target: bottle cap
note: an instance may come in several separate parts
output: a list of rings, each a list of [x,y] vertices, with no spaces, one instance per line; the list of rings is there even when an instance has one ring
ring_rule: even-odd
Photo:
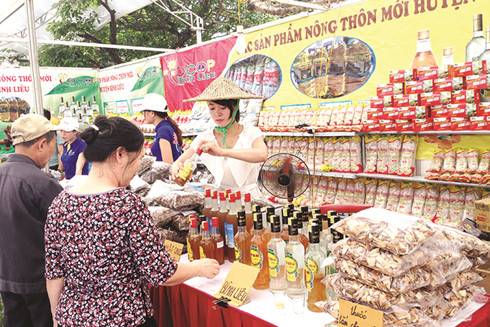
[[[430,39],[430,30],[428,29],[422,29],[424,30],[419,30],[417,36],[418,40],[421,40]]]
[[[288,223],[288,228],[289,236],[294,236],[298,235],[298,227],[297,229],[298,220],[295,218],[289,218]]]
[[[234,193],[230,193],[229,196],[229,201],[230,203],[234,203],[235,201],[235,195]]]
[[[278,233],[281,231],[281,227],[280,220],[279,216],[275,215],[272,215],[271,218],[271,232],[274,233]]]
[[[313,224],[309,226],[309,239],[310,243],[316,244],[319,243],[320,239],[319,234],[320,236],[320,226],[316,224]]]
[[[202,153],[202,149],[200,148],[199,148],[198,149],[197,148],[195,152],[199,157]]]
[[[196,219],[196,215],[194,214],[190,214],[189,217],[189,221],[193,219]]]
[[[294,211],[293,213],[293,217],[297,219],[300,224],[301,222],[301,226],[303,221],[303,216],[301,212],[297,211]]]
[[[327,213],[328,218],[329,217],[338,215],[336,214],[338,213],[334,210],[329,210]]]
[[[289,203],[285,206],[292,211],[294,210],[294,204],[290,203]]]
[[[251,202],[251,194],[249,193],[245,193],[244,196],[244,201],[247,202]]]
[[[270,216],[275,214],[275,209],[272,207],[266,207],[266,213],[269,217]]]
[[[254,205],[252,206],[252,210],[255,214],[257,212],[261,212],[261,206],[259,205]]]
[[[453,47],[447,47],[443,49],[443,56],[449,56],[453,55]]]
[[[227,189],[225,190],[225,194],[228,198],[229,194],[233,193],[232,192],[231,189]]]
[[[241,201],[241,191],[236,191],[235,194],[235,199],[238,200],[240,199]]]
[[[192,218],[191,220],[190,218],[190,227],[193,228],[197,228],[198,224],[197,225],[197,220],[196,218]]]
[[[237,214],[237,226],[246,226],[246,215],[245,211],[238,211]]]
[[[321,214],[321,209],[317,208],[313,209],[312,210],[312,215],[319,214]]]
[[[218,197],[218,191],[217,190],[213,190],[212,193],[212,199],[217,199]]]
[[[211,197],[211,189],[207,188],[205,190],[205,197]]]
[[[202,231],[209,231],[209,225],[208,221],[203,221],[201,227],[202,225]]]
[[[300,210],[303,215],[307,215],[309,210],[308,206],[302,206],[301,205]]]
[[[218,217],[213,217],[212,220],[212,227],[217,227],[219,226],[219,222]]]
[[[475,14],[473,20],[474,18],[473,30],[476,31],[481,31],[483,30],[482,15],[483,14]]]
[[[282,220],[283,224],[287,225],[288,224],[288,220],[291,216],[291,212],[290,209],[286,208],[283,208],[282,211]]]
[[[226,200],[225,193],[223,192],[219,192],[219,195],[220,201],[224,201]]]
[[[254,222],[254,229],[257,230],[262,230],[263,228],[263,217],[261,212],[258,212],[253,214]]]

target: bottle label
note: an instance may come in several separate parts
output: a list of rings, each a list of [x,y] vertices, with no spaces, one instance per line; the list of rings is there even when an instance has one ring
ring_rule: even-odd
[[[206,255],[205,254],[202,246],[199,247],[200,253],[200,259],[202,259],[206,258]]]
[[[316,273],[318,271],[318,267],[317,263],[313,260],[312,259],[308,259],[306,263],[307,266],[311,269],[312,273]]]
[[[235,259],[240,262],[242,262],[241,259],[241,251],[239,247],[235,244],[235,248],[234,246],[235,252]]]
[[[191,247],[190,244],[188,237],[187,240],[187,248],[189,260],[192,261],[194,260],[193,252]]]
[[[190,169],[186,167],[184,167],[179,171],[178,176],[185,181],[188,178],[190,174]]]
[[[217,248],[221,248],[224,247],[224,242],[222,241],[218,242],[215,243]]]
[[[307,260],[307,262],[305,262],[305,265],[306,285],[309,293],[313,288],[313,284],[314,274],[310,266],[310,261],[312,260]]]
[[[257,246],[253,245],[251,247],[251,252],[250,254],[251,258],[252,266],[261,269],[263,266],[263,256]]]
[[[272,249],[268,249],[268,254],[269,270],[270,276],[275,277],[277,277],[279,273],[279,259],[274,250]]]
[[[225,223],[225,227],[226,241],[228,247],[233,249],[235,247],[234,240],[234,226],[231,224]]]
[[[287,252],[289,253],[286,253],[285,263],[286,269],[286,274],[287,280],[292,281],[296,281],[296,280],[298,276],[298,265],[297,260],[293,257],[291,253]]]

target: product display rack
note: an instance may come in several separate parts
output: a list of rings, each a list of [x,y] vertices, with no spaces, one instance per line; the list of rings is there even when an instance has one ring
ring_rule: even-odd
[[[362,177],[380,179],[384,179],[400,181],[411,182],[431,183],[435,184],[454,185],[458,186],[471,187],[490,188],[490,185],[484,184],[467,183],[436,180],[430,180],[426,179],[422,176],[404,177],[394,175],[380,174],[360,173],[355,175],[358,177]]]

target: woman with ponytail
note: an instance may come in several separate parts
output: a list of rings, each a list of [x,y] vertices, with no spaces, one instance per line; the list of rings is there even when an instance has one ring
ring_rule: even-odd
[[[156,134],[151,150],[153,156],[156,157],[156,161],[162,161],[171,164],[179,158],[182,153],[182,133],[177,124],[172,118],[168,116],[168,107],[166,101],[162,95],[153,93],[150,93],[145,96],[142,108],[142,112],[145,119],[145,123],[154,125]]]
[[[51,204],[45,226],[46,284],[55,326],[134,326],[157,327],[152,315],[152,306],[149,289],[149,284],[155,287],[175,285],[194,277],[214,278],[219,272],[219,263],[212,259],[202,259],[187,263],[176,263],[167,253],[151,219],[148,208],[141,198],[126,188],[139,169],[143,155],[144,136],[140,129],[128,120],[118,117],[108,118],[99,114],[92,126],[86,129],[80,136],[87,144],[83,155],[93,164],[88,176],[84,181],[61,193]]]

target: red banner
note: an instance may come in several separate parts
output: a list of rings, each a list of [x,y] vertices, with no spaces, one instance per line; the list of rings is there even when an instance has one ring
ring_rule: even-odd
[[[188,99],[199,95],[215,79],[221,75],[226,66],[230,52],[233,48],[236,42],[236,37],[193,48],[189,50],[161,57],[160,60],[163,72],[164,79],[165,95],[170,111],[181,110],[191,110],[194,103],[183,103],[183,99]]]

